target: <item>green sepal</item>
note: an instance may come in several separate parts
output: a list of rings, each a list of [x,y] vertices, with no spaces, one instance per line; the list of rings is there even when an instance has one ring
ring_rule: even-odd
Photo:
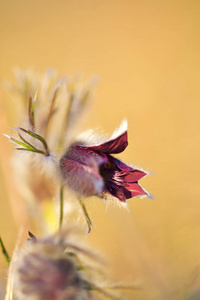
[[[41,144],[43,144],[46,151],[45,155],[46,153],[47,157],[49,154],[49,150],[46,142],[44,138],[30,130],[27,130],[23,128],[19,127],[19,129],[31,136],[35,138],[36,139],[37,139],[43,143]]]

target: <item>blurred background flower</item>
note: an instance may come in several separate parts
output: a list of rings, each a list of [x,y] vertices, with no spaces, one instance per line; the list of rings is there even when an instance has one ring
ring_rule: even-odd
[[[137,166],[151,171],[156,174],[143,180],[144,187],[154,195],[155,200],[134,198],[128,201],[129,212],[109,205],[105,212],[105,204],[95,198],[87,201],[87,207],[95,222],[94,229],[87,238],[88,243],[94,245],[108,257],[111,267],[111,277],[116,281],[124,280],[130,282],[141,279],[144,287],[143,291],[134,293],[134,299],[179,299],[189,299],[190,290],[195,286],[193,294],[198,300],[199,280],[194,279],[194,273],[198,271],[200,247],[199,236],[200,229],[199,206],[199,99],[200,95],[199,84],[199,9],[199,1],[137,1],[133,0],[117,1],[80,0],[74,1],[23,1],[18,2],[1,0],[0,21],[1,47],[0,78],[2,83],[5,79],[15,82],[12,71],[15,66],[24,69],[32,68],[43,74],[48,66],[55,68],[60,75],[83,73],[83,80],[94,74],[100,76],[94,104],[90,114],[84,121],[81,129],[97,127],[103,128],[105,132],[110,132],[124,117],[128,118],[130,147],[120,157],[127,162],[133,162]],[[20,215],[21,223],[25,222],[19,200],[10,162],[11,148],[7,140],[2,135],[0,151],[0,168],[1,210],[0,227],[3,240],[10,253],[13,249],[20,221],[16,224],[13,214]],[[0,94],[0,120],[1,132],[8,132],[8,126],[16,126],[16,116],[13,111],[13,101],[4,94],[1,87]],[[1,270],[5,267],[4,260],[0,256]],[[2,272],[1,278],[5,278],[6,274]],[[11,206],[11,200],[17,204]]]

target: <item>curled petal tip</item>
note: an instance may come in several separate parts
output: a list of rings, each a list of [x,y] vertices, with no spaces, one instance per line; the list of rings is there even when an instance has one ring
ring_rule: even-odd
[[[153,195],[152,194],[148,192],[146,193],[148,193],[147,196],[149,198],[153,200],[155,199]]]
[[[120,125],[119,128],[116,129],[112,135],[110,139],[114,139],[122,134],[128,130],[128,124],[127,119],[123,119],[123,120]]]
[[[89,148],[95,151],[102,152],[108,154],[115,154],[123,152],[128,145],[128,141],[127,132],[126,130],[125,132],[115,138],[108,140],[108,141],[96,146],[91,146],[87,148]]]

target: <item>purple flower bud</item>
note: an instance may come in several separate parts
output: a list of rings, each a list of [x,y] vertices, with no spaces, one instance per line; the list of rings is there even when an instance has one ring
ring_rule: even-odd
[[[76,143],[72,144],[68,151],[60,161],[60,167],[64,180],[65,184],[82,196],[88,196],[104,194],[109,194],[117,198],[122,202],[126,202],[126,200],[135,196],[146,196],[150,195],[138,184],[139,180],[147,174],[146,172],[129,166],[125,164],[111,155],[112,154],[120,153],[124,151],[128,144],[127,137],[127,128],[124,129],[109,140],[101,144],[90,146],[80,143]]]
[[[18,299],[23,300],[27,299],[48,300],[86,300],[86,295],[83,274],[78,269],[75,259],[69,255],[66,254],[64,246],[61,241],[57,241],[55,236],[48,238],[28,243],[27,246],[19,255],[16,265],[15,282],[14,280],[15,287],[14,291]]]

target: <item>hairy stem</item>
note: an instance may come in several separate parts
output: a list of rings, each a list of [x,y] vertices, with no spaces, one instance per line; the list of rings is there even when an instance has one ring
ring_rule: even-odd
[[[55,89],[51,100],[51,104],[47,118],[46,123],[46,124],[44,132],[44,138],[46,139],[48,133],[49,125],[49,124],[54,112],[55,102],[58,92],[59,87],[55,87],[57,88]]]
[[[63,219],[64,211],[64,188],[65,187],[61,186],[60,191],[60,208],[59,223],[59,230],[63,229],[62,228]]]
[[[92,222],[90,218],[85,205],[83,200],[80,198],[79,197],[79,201],[82,207],[86,220],[88,227],[88,234],[91,230],[92,224]]]

